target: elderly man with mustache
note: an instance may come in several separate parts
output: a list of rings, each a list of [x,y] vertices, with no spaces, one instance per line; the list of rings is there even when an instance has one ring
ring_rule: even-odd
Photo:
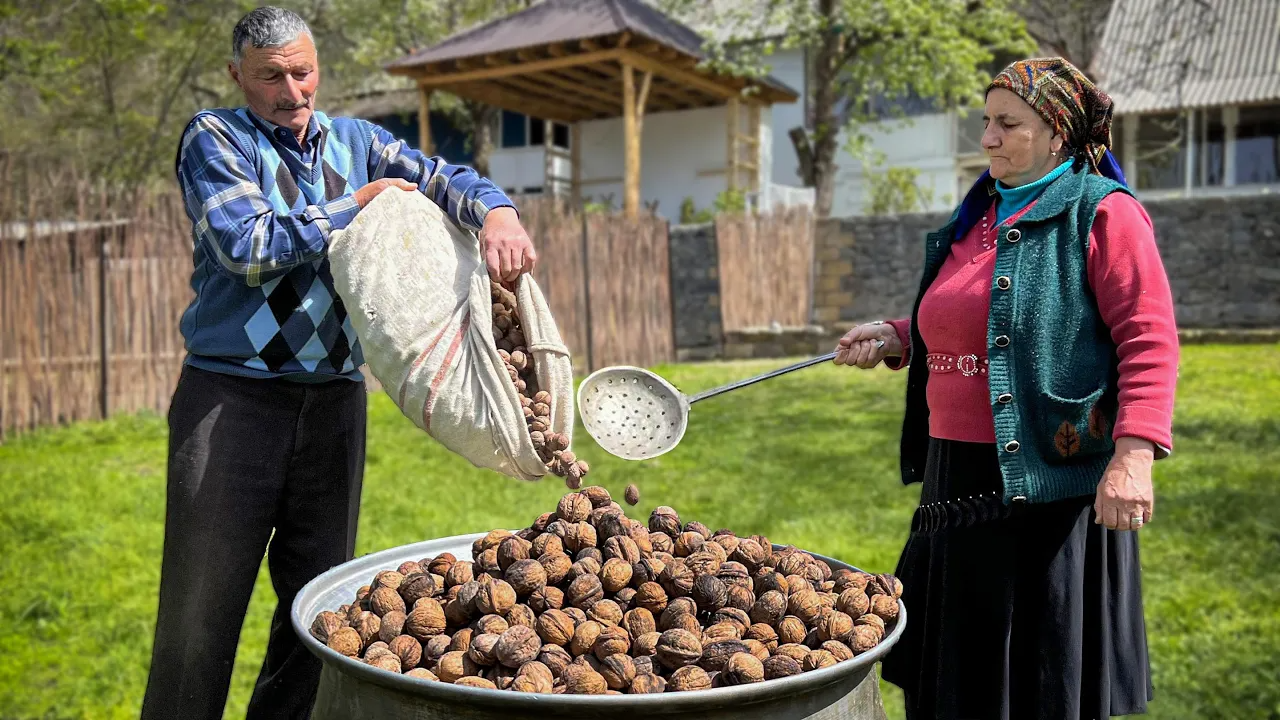
[[[244,93],[244,108],[202,110],[188,123],[177,154],[176,171],[192,228],[194,298],[180,320],[188,354],[171,403],[165,530],[157,623],[142,718],[221,719],[245,612],[265,552],[277,603],[265,657],[246,713],[249,718],[306,718],[316,691],[321,664],[302,647],[289,626],[289,607],[296,593],[314,576],[353,557],[365,453],[366,392],[358,369],[363,361],[358,338],[334,289],[326,254],[329,239],[380,193],[390,188],[424,193],[461,226],[478,232],[492,278],[509,281],[532,270],[537,256],[508,196],[474,171],[419,152],[372,123],[353,118],[329,117],[315,109],[321,69],[307,23],[290,11],[264,6],[245,15],[234,28],[229,74]]]

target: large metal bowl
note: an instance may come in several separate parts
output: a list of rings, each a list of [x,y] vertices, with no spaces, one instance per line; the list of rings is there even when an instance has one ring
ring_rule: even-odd
[[[422,680],[384,671],[337,653],[316,640],[309,631],[312,620],[321,610],[334,610],[353,599],[355,592],[381,570],[393,569],[406,560],[416,560],[449,551],[460,559],[471,559],[471,544],[485,533],[423,541],[367,555],[336,567],[310,581],[296,596],[291,609],[292,627],[306,647],[324,662],[312,720],[498,720],[538,720],[554,717],[624,720],[658,717],[682,717],[715,720],[725,719],[840,720],[868,717],[856,708],[859,684],[875,682],[874,664],[885,656],[900,637],[908,620],[905,606],[900,601],[898,622],[875,649],[834,666],[768,682],[690,692],[611,696],[579,696],[495,691]],[[855,567],[818,555],[813,555],[834,570]]]

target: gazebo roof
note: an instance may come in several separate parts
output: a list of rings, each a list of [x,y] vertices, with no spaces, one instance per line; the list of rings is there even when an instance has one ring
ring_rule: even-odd
[[[650,112],[722,105],[749,88],[758,103],[795,102],[799,93],[774,78],[748,78],[717,74],[698,66],[705,58],[701,35],[641,0],[546,0],[524,10],[459,33],[433,46],[388,63],[387,72],[415,78],[423,88],[436,89],[537,117],[568,122],[622,116],[621,65],[652,75],[647,107]]]

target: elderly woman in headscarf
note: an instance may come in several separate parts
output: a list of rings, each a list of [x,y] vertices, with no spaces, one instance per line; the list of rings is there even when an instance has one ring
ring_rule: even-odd
[[[991,163],[944,227],[927,236],[922,283],[910,318],[859,325],[839,341],[836,364],[909,368],[900,461],[903,483],[922,482],[920,501],[897,570],[910,619],[902,638],[883,664],[883,677],[903,689],[909,718],[1100,718],[1145,712],[1152,690],[1141,593],[1138,533],[1153,517],[1152,463],[1170,454],[1178,346],[1170,288],[1147,213],[1130,192],[1109,147],[1111,140],[1111,100],[1067,60],[1053,58],[1018,61],[1001,72],[986,89],[983,144]]]

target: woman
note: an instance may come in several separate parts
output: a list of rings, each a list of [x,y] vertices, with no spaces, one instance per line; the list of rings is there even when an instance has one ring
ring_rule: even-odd
[[[883,677],[904,689],[909,718],[1100,718],[1145,712],[1152,690],[1142,605],[1137,531],[1153,520],[1152,462],[1169,454],[1178,350],[1171,294],[1149,220],[1110,155],[1111,100],[1067,61],[1057,58],[1020,61],[1000,72],[987,89],[983,143],[991,164],[944,227],[928,236],[923,281],[910,319],[856,326],[839,343],[836,363],[860,367],[909,367],[901,460],[904,483],[923,482],[920,504],[898,566],[910,619],[900,642],[884,663]]]

